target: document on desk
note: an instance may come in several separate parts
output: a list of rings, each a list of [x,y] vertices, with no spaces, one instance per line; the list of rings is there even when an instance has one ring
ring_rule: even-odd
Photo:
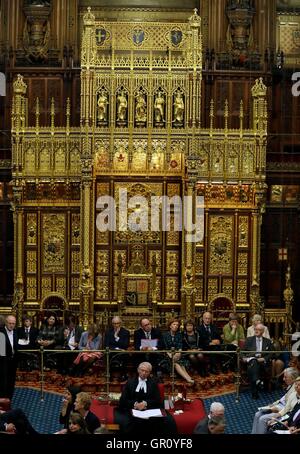
[[[154,409],[144,410],[142,411],[133,409],[132,411],[132,415],[135,417],[143,419],[148,419],[151,417],[162,417],[163,415],[161,409]]]

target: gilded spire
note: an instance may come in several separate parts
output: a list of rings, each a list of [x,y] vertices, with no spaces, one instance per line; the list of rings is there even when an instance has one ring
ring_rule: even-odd
[[[23,76],[19,74],[18,74],[16,79],[13,84],[14,92],[16,94],[24,95],[26,93],[27,87],[27,86],[23,80]]]
[[[91,14],[91,7],[89,7],[87,8],[87,12],[83,17],[83,21],[85,26],[93,26],[95,23],[95,16],[92,12]]]
[[[201,19],[199,15],[196,13],[199,11],[195,7],[193,15],[189,17],[189,23],[192,28],[199,28],[201,25]]]
[[[267,87],[264,85],[262,77],[258,78],[260,79],[256,79],[255,84],[252,88],[251,90],[252,92],[252,96],[255,97],[265,97],[266,95]]]

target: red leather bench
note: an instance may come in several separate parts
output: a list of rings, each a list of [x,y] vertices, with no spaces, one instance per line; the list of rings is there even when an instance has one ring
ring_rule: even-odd
[[[202,399],[196,399],[191,402],[185,402],[183,406],[183,413],[179,414],[178,415],[174,414],[175,409],[170,411],[176,423],[177,429],[179,434],[192,434],[195,427],[199,420],[203,419],[206,415],[205,408]],[[105,422],[109,426],[114,426],[114,406],[107,403],[102,402],[96,399],[93,399],[91,407],[91,411],[98,417],[100,421]]]
[[[6,411],[10,410],[11,406],[11,403],[10,399],[6,398],[0,398],[0,410]]]

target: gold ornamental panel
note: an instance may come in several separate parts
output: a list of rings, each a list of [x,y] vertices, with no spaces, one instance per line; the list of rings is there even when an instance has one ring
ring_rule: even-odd
[[[300,61],[299,57],[300,47],[300,19],[299,15],[285,14],[278,16],[279,40],[278,46],[284,53],[285,58],[284,60],[285,66],[299,66]]]
[[[209,278],[207,284],[207,292],[208,300],[209,300],[217,294],[218,294],[218,279],[216,278]]]
[[[29,277],[28,275],[26,284],[27,292],[27,300],[36,300],[37,298],[37,282],[36,277]]]
[[[74,300],[79,300],[80,296],[79,287],[79,278],[75,277],[72,277],[71,280],[71,299]]]
[[[79,175],[81,171],[81,158],[79,148],[75,147],[70,151],[70,174],[73,175]]]
[[[196,277],[195,281],[196,293],[196,302],[202,302],[203,300],[203,279],[199,277]]]
[[[238,255],[238,275],[245,276],[247,276],[248,272],[248,260],[249,260],[247,252],[239,252]]]
[[[178,278],[172,277],[166,277],[165,281],[166,289],[166,300],[171,301],[177,301],[178,299]]]
[[[151,231],[151,196],[162,196],[162,184],[148,183],[146,184],[137,182],[135,183],[115,183],[114,194],[116,203],[117,213],[116,219],[117,225],[117,230],[114,235],[116,243],[153,243],[161,243],[161,231]],[[127,190],[127,201],[134,197],[143,197],[144,202],[149,209],[147,214],[144,207],[138,204],[132,207],[127,206],[127,220],[119,214],[120,201],[119,200],[119,190]],[[147,229],[143,230],[137,227],[143,218],[145,221]]]
[[[109,231],[105,232],[100,232],[97,228],[96,231],[96,243],[99,245],[108,245],[109,243]]]
[[[96,174],[98,174],[109,170],[111,166],[110,167],[109,145],[109,141],[107,140],[97,140],[95,146],[95,151],[94,170]],[[100,193],[99,193],[97,189],[97,195],[104,195]],[[98,183],[97,186],[100,185],[100,188],[103,183]],[[108,188],[109,190],[109,185]]]
[[[27,216],[27,236],[26,234],[27,240],[27,244],[30,245],[36,245],[37,243],[37,214],[33,213],[28,213]]]
[[[172,198],[172,197],[176,196],[180,196],[180,191],[181,185],[177,183],[169,183],[167,186],[167,193],[168,197]]]
[[[71,220],[72,238],[72,245],[80,245],[80,215],[79,213],[73,214],[75,213],[72,213]]]
[[[152,259],[153,261],[153,256],[155,256],[156,264],[156,272],[157,274],[161,274],[162,264],[162,252],[157,250],[151,250],[150,252],[149,250],[148,268],[149,269],[151,269]]]
[[[28,250],[27,253],[27,258],[26,262],[27,266],[27,273],[36,273],[37,269],[36,264],[37,266],[37,252],[34,250]]]
[[[72,273],[79,273],[80,271],[80,251],[76,250],[74,252],[74,249],[71,253],[71,269]]]
[[[156,286],[155,293],[156,299],[157,301],[161,301],[162,297],[162,280],[160,276],[157,276],[156,279]]]
[[[187,22],[162,23],[146,21],[144,22],[106,22],[103,21],[95,23],[95,31],[97,46],[99,52],[98,61],[96,59],[96,65],[101,65],[101,56],[104,50],[108,50],[113,46],[116,51],[133,50],[153,50],[160,51],[169,48],[176,50],[180,50],[186,47],[187,43]]]
[[[41,296],[42,299],[49,294],[52,290],[52,281],[50,276],[44,276],[46,277],[42,277],[41,290],[42,295]]]
[[[109,271],[109,251],[105,250],[97,250],[96,253],[96,272],[98,273],[107,274]]]
[[[24,174],[27,175],[32,175],[35,173],[36,169],[36,156],[35,151],[31,148],[30,148],[25,151],[24,152]]]
[[[180,267],[179,262],[179,255],[178,251],[167,251],[166,254],[166,273],[169,274],[178,274],[179,272]]]
[[[119,292],[118,294],[119,282],[119,278],[118,276],[114,276],[113,279],[113,299],[114,301],[118,300],[118,296]]]
[[[232,274],[233,270],[232,264],[233,246],[233,228],[234,220],[233,216],[228,215],[224,216],[212,215],[209,218],[209,230],[210,234],[209,247],[209,274],[217,274],[221,273],[228,274]]]
[[[178,231],[174,231],[174,217],[171,213],[170,218],[170,231],[167,231],[167,245],[170,246],[175,246],[179,245],[180,239],[180,235]]]
[[[238,234],[238,246],[241,247],[248,247],[249,233],[249,221],[247,216],[241,216],[239,217]]]
[[[195,259],[195,273],[198,274],[203,274],[204,270],[203,266],[204,260],[204,252],[196,250]]]
[[[64,296],[66,296],[66,278],[64,277],[56,277],[56,291],[60,294]]]
[[[105,196],[110,194],[110,186],[108,182],[97,182],[96,189],[96,196],[97,198],[101,196]]]
[[[240,302],[247,302],[247,280],[245,279],[238,279],[237,284],[237,301]]]
[[[109,279],[108,277],[100,276],[96,276],[96,299],[99,300],[107,300],[109,296]]]
[[[65,156],[65,152],[63,149],[59,148],[54,154],[54,173],[60,175],[65,173],[66,165]]]
[[[226,278],[225,277],[222,281],[222,293],[226,296],[230,298],[234,297],[233,296],[233,286],[232,279]]]
[[[118,260],[119,255],[121,256],[122,266],[122,272],[124,272],[125,273],[127,269],[127,251],[123,250],[115,250],[114,253],[114,273],[117,274],[119,270],[118,269]]]
[[[65,272],[65,238],[66,218],[66,214],[60,214],[48,213],[46,214],[42,214],[42,224],[43,246],[43,272]]]

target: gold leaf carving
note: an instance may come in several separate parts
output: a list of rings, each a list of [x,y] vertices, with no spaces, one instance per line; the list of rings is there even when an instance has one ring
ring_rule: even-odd
[[[209,263],[209,274],[216,274],[221,273],[232,274],[232,250],[233,246],[232,242],[233,228],[233,216],[224,216],[212,215],[209,219],[210,228]]]
[[[43,246],[43,270],[47,272],[48,271],[55,272],[61,272],[65,271],[65,224],[66,220],[65,218],[65,214],[52,214],[44,214],[42,218]]]

